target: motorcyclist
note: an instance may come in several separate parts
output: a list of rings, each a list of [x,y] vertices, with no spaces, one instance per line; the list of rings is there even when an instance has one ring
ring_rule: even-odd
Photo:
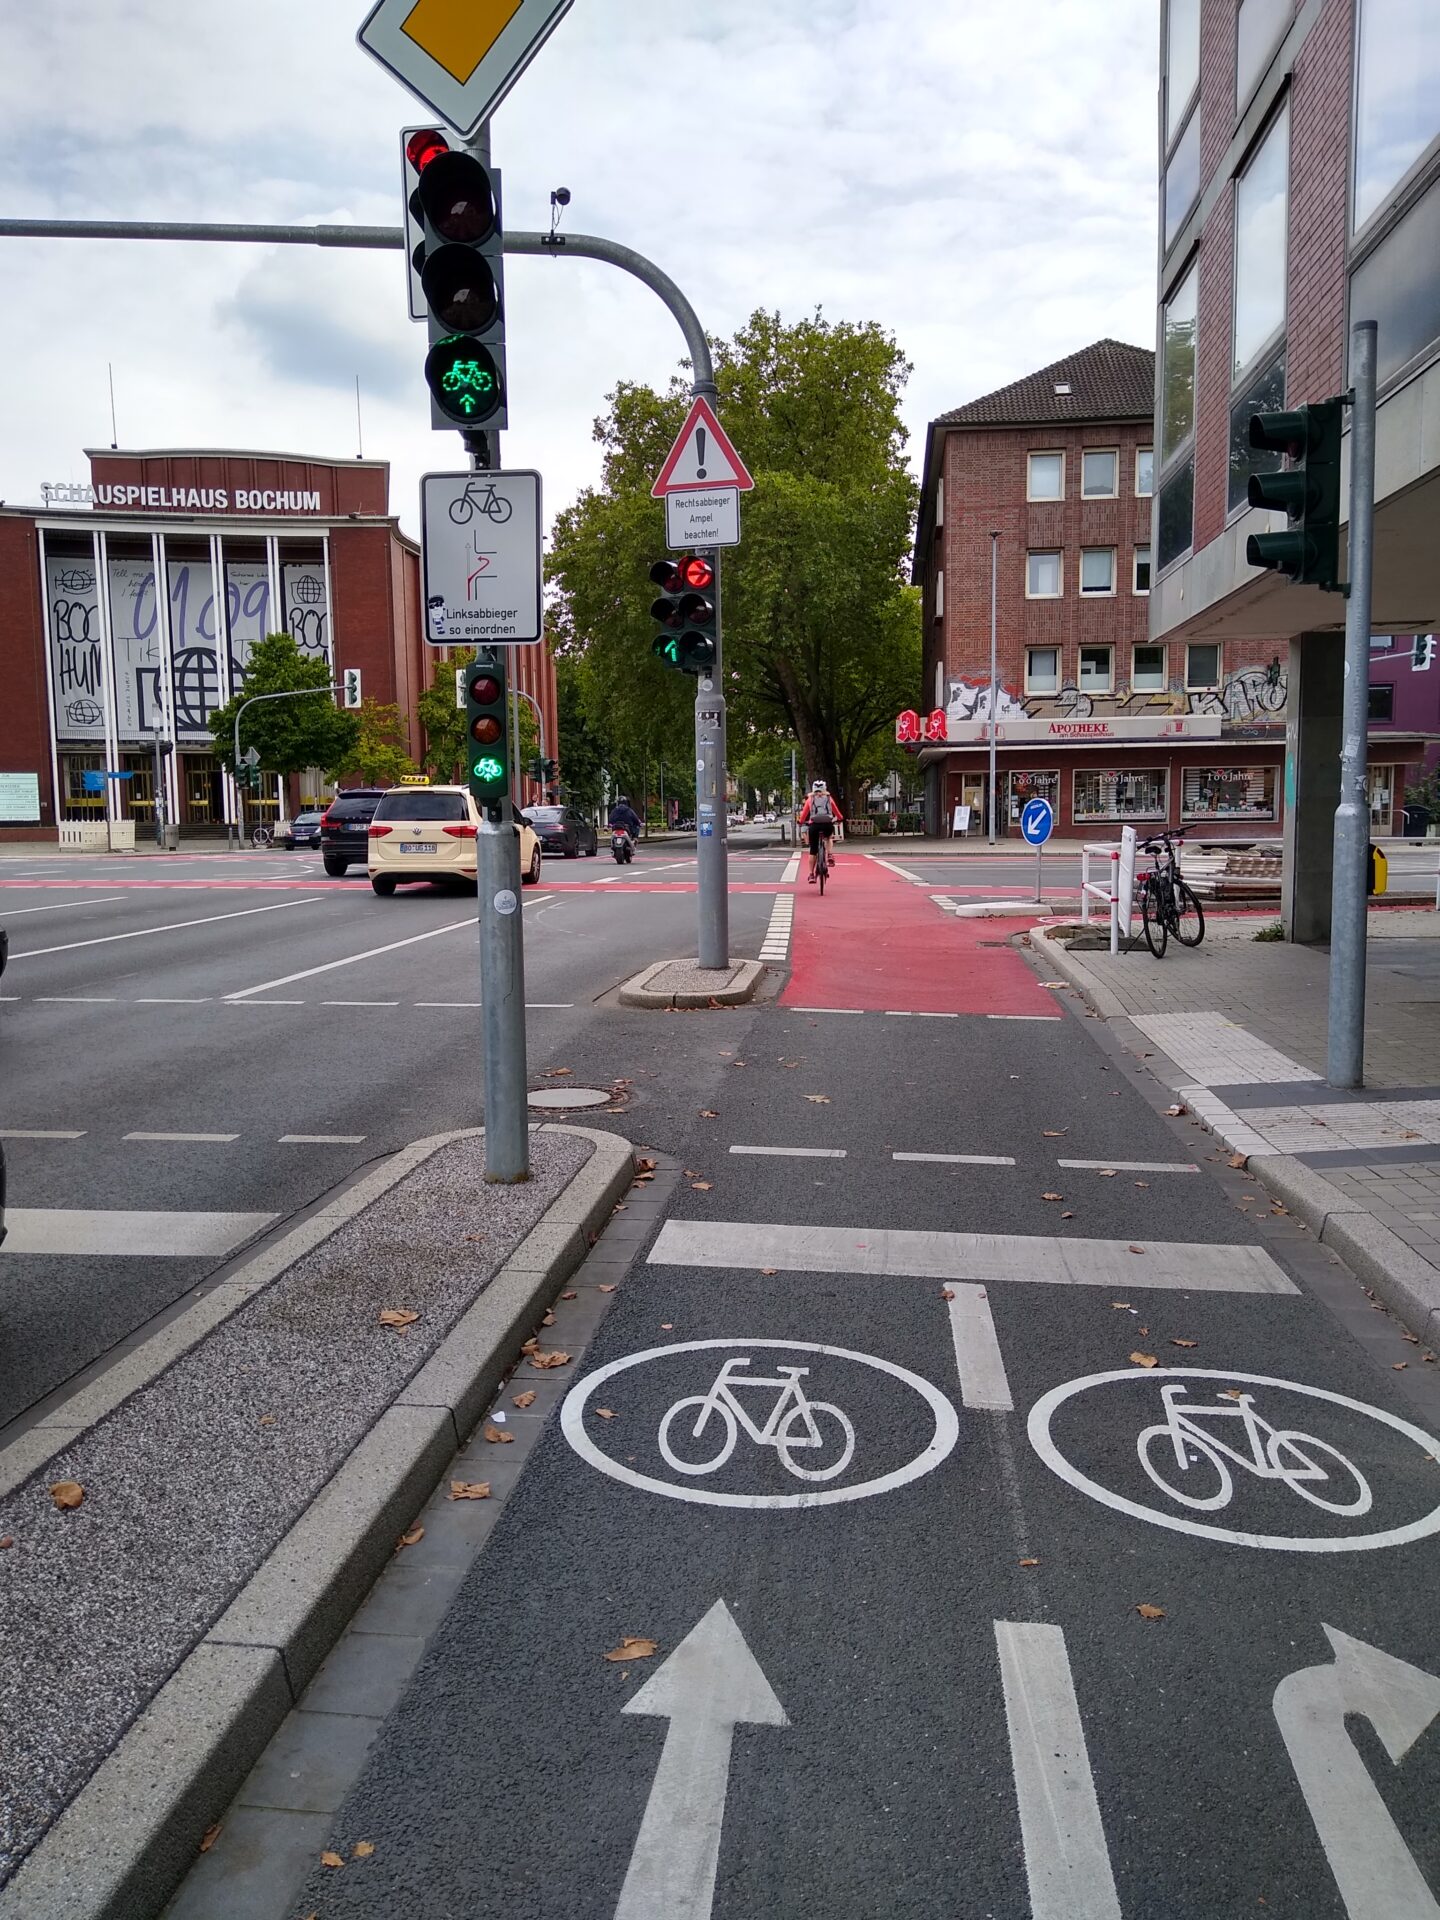
[[[623,830],[632,841],[637,840],[641,829],[641,821],[626,796],[621,795],[611,807],[608,818],[608,823],[611,830]]]

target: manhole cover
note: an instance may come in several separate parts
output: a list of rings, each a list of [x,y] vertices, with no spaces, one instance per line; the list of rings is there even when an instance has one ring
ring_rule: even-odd
[[[612,1104],[613,1096],[610,1092],[584,1087],[556,1088],[532,1092],[528,1096],[528,1106],[545,1109],[589,1108]]]

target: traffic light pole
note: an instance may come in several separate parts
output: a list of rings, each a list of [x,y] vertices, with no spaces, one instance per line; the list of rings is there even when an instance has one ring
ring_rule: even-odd
[[[1346,618],[1339,804],[1335,815],[1327,1063],[1327,1078],[1332,1087],[1355,1088],[1363,1085],[1368,881],[1369,813],[1366,781],[1375,468],[1377,328],[1373,320],[1356,323],[1351,334],[1352,401],[1348,553],[1349,593]]]
[[[697,784],[698,962],[701,968],[720,969],[728,968],[728,865],[727,844],[728,812],[725,787],[726,747],[726,704],[723,691],[723,613],[721,597],[721,552],[716,550],[704,554],[714,567],[713,594],[715,609],[715,657],[712,669],[697,681],[695,724]]]

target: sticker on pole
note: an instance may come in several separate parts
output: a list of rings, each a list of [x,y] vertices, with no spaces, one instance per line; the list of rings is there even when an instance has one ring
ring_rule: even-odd
[[[855,1501],[895,1489],[930,1472],[951,1453],[958,1437],[958,1419],[951,1401],[924,1378],[880,1357],[805,1341],[725,1338],[675,1344],[634,1353],[600,1368],[574,1385],[562,1406],[561,1429],[576,1452],[597,1470],[633,1488],[696,1504],[772,1510]]]
[[[1053,832],[1054,820],[1053,806],[1046,799],[1036,797],[1027,801],[1022,811],[1020,823],[1022,835],[1028,844],[1039,847],[1044,845]]]
[[[1440,1441],[1400,1416],[1337,1392],[1267,1376],[1187,1368],[1124,1369],[1076,1378],[1048,1391],[1032,1408],[1027,1427],[1033,1449],[1058,1477],[1103,1505],[1151,1524],[1242,1546],[1308,1553],[1337,1553],[1403,1545],[1440,1532]]]
[[[734,446],[724,432],[709,402],[696,396],[682,428],[670,450],[652,488],[652,497],[661,498],[673,493],[699,489],[724,489],[751,490],[755,484]]]

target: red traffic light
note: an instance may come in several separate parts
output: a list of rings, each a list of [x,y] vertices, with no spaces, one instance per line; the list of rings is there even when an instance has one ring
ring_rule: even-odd
[[[486,240],[496,227],[497,211],[494,189],[486,167],[471,153],[447,150],[431,157],[422,173],[417,191],[430,224],[442,239],[467,245]]]
[[[438,129],[424,129],[412,134],[406,144],[406,155],[411,167],[420,174],[437,157],[450,151],[449,143]]]
[[[688,556],[680,563],[679,572],[684,585],[694,590],[704,591],[710,588],[714,580],[714,568],[709,561],[699,556]]]
[[[476,705],[489,705],[498,702],[502,696],[498,680],[491,674],[481,672],[469,681],[468,696]]]
[[[502,733],[501,725],[498,719],[489,715],[483,715],[476,718],[470,726],[471,737],[479,744],[490,745],[500,740]]]
[[[649,579],[667,593],[677,592],[683,583],[679,567],[673,560],[665,559],[653,563],[649,570]]]

